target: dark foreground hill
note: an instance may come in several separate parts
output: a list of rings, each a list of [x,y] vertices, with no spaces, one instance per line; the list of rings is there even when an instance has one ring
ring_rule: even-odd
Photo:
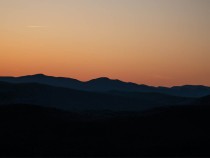
[[[182,106],[158,109],[142,113],[140,112],[98,112],[83,112],[78,113],[74,112],[66,112],[55,109],[28,105],[9,105],[0,107],[0,124],[1,128],[0,133],[0,156],[121,156],[206,156],[210,156],[210,130],[209,125],[210,115],[210,107],[202,103],[200,105]]]
[[[141,84],[137,84],[129,82],[124,82],[119,80],[115,80],[104,77],[99,78],[95,79],[85,82],[80,81],[75,79],[69,78],[60,77],[48,76],[41,74],[35,74],[37,75],[32,75],[17,77],[0,77],[0,81],[8,82],[13,83],[37,83],[49,85],[53,86],[69,88],[73,89],[86,91],[103,92],[113,91],[134,92],[141,92],[162,93],[166,94],[171,95],[186,97],[202,97],[208,95],[210,95],[210,87],[208,87],[200,85],[193,85],[177,86],[169,88],[165,87],[157,87],[149,86]]]
[[[156,107],[166,106],[173,105],[180,105],[187,104],[195,100],[193,98],[182,97],[172,96],[168,95],[159,93],[133,93],[129,92],[125,93],[121,92],[108,92],[104,93],[100,92],[93,92],[81,91],[67,88],[57,87],[35,83],[30,83],[16,84],[12,83],[0,82],[0,105],[4,104],[30,104],[43,106],[48,107],[53,107],[58,109],[78,111],[97,110],[101,111],[105,110],[124,111],[140,111],[150,109]]]

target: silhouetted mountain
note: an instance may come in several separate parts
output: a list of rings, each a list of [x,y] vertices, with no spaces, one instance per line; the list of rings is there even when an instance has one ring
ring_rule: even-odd
[[[114,91],[135,92],[152,92],[161,93],[178,96],[191,97],[200,97],[208,95],[210,95],[210,87],[200,86],[187,85],[185,86],[178,86],[170,88],[164,87],[155,87],[144,85],[134,84],[136,83],[125,82],[118,80],[114,80],[104,77],[95,79],[85,82],[80,81],[75,79],[60,77],[47,76],[42,74],[38,74],[36,75],[25,76],[19,77],[0,77],[0,81],[3,81],[13,83],[36,83],[45,84],[53,86],[69,88],[78,90],[89,91],[102,92],[106,92],[116,90]]]
[[[133,88],[138,86],[150,89],[155,88],[142,85],[127,83],[117,80],[111,80],[107,78],[100,78],[86,82],[82,82],[73,79],[57,78],[47,76],[41,74],[33,76],[26,76],[18,79],[12,78],[6,78],[7,82],[0,81],[0,145],[2,146],[0,150],[0,156],[84,156],[169,156],[210,156],[210,130],[208,126],[210,117],[210,95],[199,98],[192,98],[176,96],[154,92],[139,92]],[[197,89],[201,89],[206,92],[209,87],[197,86],[184,86],[182,87],[173,87],[167,90],[173,90],[180,93],[186,93],[197,96],[201,94]],[[71,82],[73,86],[77,85],[82,90],[67,88],[61,85],[67,84]],[[168,88],[163,87],[158,90],[164,90]],[[83,91],[84,87],[90,91]]]
[[[86,89],[88,90],[102,92],[107,92],[115,90],[117,91],[132,92],[157,92],[156,88],[144,85],[140,85],[133,83],[129,82],[125,82],[118,80],[113,80],[108,78],[102,77],[104,78],[99,78],[91,80],[87,82],[86,83]]]
[[[208,87],[200,85],[193,85],[195,86],[190,85],[187,85],[183,86],[178,86],[172,87],[170,90],[172,91],[168,93],[173,94],[177,94],[181,96],[188,96],[201,97],[205,96],[210,95],[209,93],[210,87]]]
[[[1,127],[0,134],[0,156],[8,156],[23,157],[36,156],[40,157],[45,156],[80,156],[84,157],[89,156],[116,156],[121,157],[130,156],[187,156],[191,157],[198,156],[210,156],[210,130],[209,126],[210,114],[210,106],[196,106],[196,105],[165,108],[146,112],[147,113],[131,112],[123,113],[115,112],[110,113],[111,117],[107,117],[102,120],[98,119],[98,112],[89,113],[83,113],[67,112],[50,108],[46,108],[29,105],[14,105],[0,106],[0,123]],[[104,114],[99,112],[102,116]],[[93,119],[86,119],[88,118],[95,118]]]
[[[0,77],[0,81],[3,81],[13,83],[37,83],[50,85],[59,87],[63,87],[75,89],[83,89],[82,82],[78,80],[69,78],[59,77],[47,76],[43,74],[35,74],[37,75],[33,75],[18,77]]]
[[[157,100],[159,104],[166,105],[172,104],[175,105],[186,105],[192,103],[192,101],[197,100],[194,98],[182,99],[186,97],[183,97],[170,95],[162,93],[149,92],[145,93],[141,92],[131,92],[115,91],[110,91],[109,94],[112,94],[126,97],[142,99],[143,100],[146,102],[152,100]]]
[[[190,102],[194,101],[194,98],[190,98],[171,96],[165,94],[153,93],[125,93],[121,92],[117,93],[111,92],[110,93],[94,92],[81,91],[72,89],[59,87],[55,87],[47,85],[35,83],[30,83],[16,84],[12,83],[0,82],[0,104],[16,104],[20,103],[25,104],[30,104],[41,105],[51,107],[55,107],[60,109],[71,110],[105,110],[128,111],[135,111],[144,110],[159,106],[178,105],[186,104]]]

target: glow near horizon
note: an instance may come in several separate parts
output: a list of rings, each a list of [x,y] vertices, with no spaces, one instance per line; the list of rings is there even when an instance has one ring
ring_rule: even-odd
[[[58,76],[63,76],[86,80],[103,76],[139,83],[153,85],[162,85],[167,86],[189,84],[197,84],[210,85],[210,47],[209,43],[210,39],[210,0],[104,0],[0,0],[0,75],[3,76],[7,75],[16,76],[39,73],[43,73]]]

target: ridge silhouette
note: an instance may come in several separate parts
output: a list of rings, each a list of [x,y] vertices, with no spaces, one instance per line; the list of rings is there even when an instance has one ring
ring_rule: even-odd
[[[70,110],[103,110],[126,111],[140,111],[150,109],[156,107],[186,104],[190,102],[194,101],[194,98],[171,96],[166,94],[156,93],[129,92],[114,91],[106,92],[94,92],[77,90],[68,88],[52,86],[44,84],[36,83],[15,83],[1,82],[0,80],[0,105],[12,104],[16,104],[20,103],[25,104],[32,104],[50,107],[54,107],[59,109]]]
[[[114,79],[114,80],[106,77],[102,77],[83,82],[76,79],[71,78],[59,77],[49,76],[42,74],[36,74],[34,75],[30,75],[18,77],[0,77],[0,81],[3,81],[13,83],[36,83],[45,84],[53,86],[69,88],[79,90],[87,91],[102,92],[106,92],[116,90],[114,91],[135,92],[151,92],[162,93],[170,95],[186,97],[202,97],[208,95],[210,95],[210,87],[199,85],[193,85],[175,86],[170,88],[166,87],[156,87],[140,84],[138,84],[130,82],[125,82],[120,80]]]

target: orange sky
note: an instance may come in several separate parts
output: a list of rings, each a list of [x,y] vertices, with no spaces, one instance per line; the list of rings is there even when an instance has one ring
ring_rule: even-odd
[[[18,76],[31,74],[42,73],[49,75],[70,77],[82,80],[88,80],[93,78],[105,76],[111,78],[127,81],[158,86],[168,86],[190,84],[197,84],[210,85],[210,12],[210,0],[0,0],[0,76]]]

